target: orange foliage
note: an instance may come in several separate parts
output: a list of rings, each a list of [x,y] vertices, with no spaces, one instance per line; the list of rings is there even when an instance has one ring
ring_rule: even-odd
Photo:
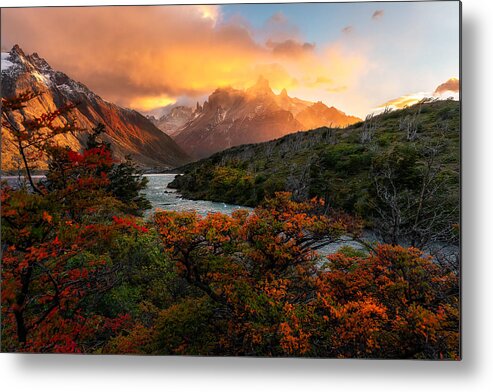
[[[379,245],[368,254],[355,253],[351,255],[340,253],[329,256],[329,263],[323,268],[314,249],[322,242],[336,241],[343,234],[357,235],[361,224],[352,218],[329,210],[329,214],[322,214],[323,206],[317,199],[302,204],[292,201],[289,194],[281,193],[252,212],[238,211],[229,216],[214,213],[204,217],[192,212],[161,212],[156,215],[155,221],[165,249],[176,263],[178,271],[189,284],[204,294],[217,310],[209,321],[217,342],[211,341],[212,353],[238,355],[410,358],[458,358],[458,283],[457,276],[444,270],[416,249]],[[164,352],[189,353],[187,348],[195,345],[176,337],[178,343]]]
[[[335,329],[338,338],[334,342],[338,356],[347,357],[361,356],[378,357],[406,357],[458,358],[458,277],[451,272],[445,271],[417,249],[386,245],[380,245],[368,256],[348,257],[343,254],[330,255],[328,268],[319,274],[317,281],[319,305],[326,315],[326,324]]]

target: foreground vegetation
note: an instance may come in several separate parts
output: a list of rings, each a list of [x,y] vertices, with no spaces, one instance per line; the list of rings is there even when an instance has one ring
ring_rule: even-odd
[[[435,262],[417,248],[386,244],[367,244],[364,250],[345,248],[325,259],[315,252],[318,247],[339,241],[343,235],[358,239],[365,222],[331,205],[325,196],[300,201],[297,194],[277,192],[261,200],[253,211],[239,210],[230,216],[218,213],[204,217],[192,212],[158,211],[148,223],[138,217],[149,205],[140,193],[146,183],[131,162],[118,163],[113,160],[110,146],[99,139],[105,128],[99,127],[89,134],[86,148],[79,152],[56,146],[52,136],[74,130],[74,125],[52,126],[55,118],[69,115],[70,107],[29,121],[17,122],[15,114],[33,94],[27,94],[17,99],[2,101],[4,113],[2,125],[13,137],[25,164],[26,186],[15,189],[2,183],[2,351],[161,354],[330,357],[349,358],[410,358],[459,359],[459,277],[455,266]],[[45,181],[35,183],[30,174],[31,156],[39,158],[39,154],[46,154],[50,168]]]

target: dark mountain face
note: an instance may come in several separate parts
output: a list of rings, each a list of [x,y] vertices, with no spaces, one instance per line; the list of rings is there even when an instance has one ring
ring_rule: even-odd
[[[25,109],[25,116],[38,116],[47,111],[52,111],[69,103],[77,103],[77,106],[70,115],[76,122],[79,127],[89,130],[99,123],[106,124],[106,137],[112,144],[116,159],[122,159],[129,154],[139,165],[146,168],[165,169],[179,166],[189,161],[187,154],[167,135],[162,132],[146,118],[136,111],[123,108],[104,100],[81,83],[75,81],[63,73],[52,69],[49,64],[35,53],[27,56],[17,45],[8,53],[2,53],[2,96],[11,97],[22,92],[29,91],[38,92],[42,94],[30,101]],[[9,170],[15,169],[16,163],[15,150],[9,144],[7,140],[2,143],[2,170]],[[85,140],[85,132],[78,134],[58,137],[59,142],[77,150]],[[40,168],[44,168],[46,163],[40,162]],[[4,132],[4,136],[8,140],[8,135]]]
[[[302,129],[302,125],[295,119],[292,113],[280,107],[276,101],[277,97],[265,83],[262,82],[245,91],[238,90],[231,88],[225,88],[217,89],[204,104],[200,113],[180,130],[176,134],[175,140],[194,158],[202,158],[230,147],[247,143],[253,143],[271,140],[292,132]]]
[[[333,124],[334,126],[345,125],[359,121],[356,117],[348,116],[334,108],[328,108],[322,104],[327,110],[322,116],[318,111],[310,110],[312,106],[317,104],[288,96],[285,89],[278,96],[272,91],[267,80],[260,78],[256,84],[244,91],[231,88],[221,88],[212,93],[202,107],[198,106],[190,120],[179,129],[173,132],[175,139],[182,148],[194,158],[204,158],[214,153],[237,145],[262,142],[272,140],[297,131],[312,129],[315,122],[317,126]]]

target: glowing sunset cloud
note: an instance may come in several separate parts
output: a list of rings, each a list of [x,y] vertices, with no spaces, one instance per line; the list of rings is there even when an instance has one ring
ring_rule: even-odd
[[[138,98],[132,101],[130,101],[129,106],[135,109],[146,112],[147,111],[151,111],[156,108],[163,107],[176,103],[176,100],[165,95],[160,96],[150,96],[146,97]]]
[[[211,20],[214,24],[218,21],[220,14],[220,10],[219,6],[213,5],[199,5],[197,6],[196,6],[201,14],[202,18]]]
[[[450,79],[443,83],[438,86],[435,91],[435,94],[445,94],[449,92],[454,93],[458,93],[460,88],[460,83],[458,78],[450,78]]]
[[[2,51],[9,50],[16,42],[28,53],[36,52],[57,69],[82,82],[107,100],[142,111],[151,111],[176,102],[202,100],[218,87],[248,88],[261,75],[268,79],[273,89],[278,92],[286,88],[290,95],[335,106],[346,112],[361,117],[390,98],[401,96],[409,91],[426,91],[459,72],[458,2],[433,2],[429,3],[381,3],[377,10],[372,3],[350,4],[281,4],[109,7],[35,8],[3,9],[1,17]]]

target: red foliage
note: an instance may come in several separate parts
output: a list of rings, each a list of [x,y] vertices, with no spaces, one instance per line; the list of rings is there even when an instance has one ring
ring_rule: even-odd
[[[359,231],[360,223],[342,214],[320,215],[323,206],[317,199],[303,204],[292,201],[289,193],[280,193],[250,214],[245,211],[237,211],[231,217],[218,213],[202,217],[193,212],[161,212],[156,215],[155,220],[165,248],[176,262],[178,270],[189,283],[201,290],[228,315],[225,335],[218,337],[222,352],[234,355],[254,352],[260,355],[304,355],[310,352],[313,333],[308,326],[313,316],[306,306],[312,295],[315,280],[317,256],[311,247],[319,243],[335,242],[342,234]],[[177,346],[177,352],[184,349],[184,344]]]
[[[85,150],[81,153],[73,151],[68,151],[68,158],[70,163],[74,166],[84,166],[88,170],[92,170],[107,167],[109,168],[114,162],[111,151],[104,146],[100,147],[93,148],[91,149]]]
[[[113,216],[113,220],[115,224],[121,226],[121,227],[132,228],[138,231],[144,233],[146,233],[150,230],[144,226],[137,224],[135,218],[127,217],[121,217]]]

